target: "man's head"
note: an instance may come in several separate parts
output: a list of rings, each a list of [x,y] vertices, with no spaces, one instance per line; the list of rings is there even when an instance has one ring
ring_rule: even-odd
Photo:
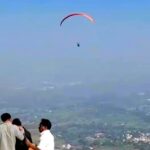
[[[45,130],[50,130],[52,125],[50,121],[47,119],[41,119],[41,121],[39,125],[39,131],[41,132]]]
[[[1,120],[4,122],[9,121],[11,121],[11,115],[8,113],[3,113],[1,116]]]
[[[13,118],[12,124],[19,126],[21,126],[22,125],[20,119],[19,118],[15,118],[14,120]]]

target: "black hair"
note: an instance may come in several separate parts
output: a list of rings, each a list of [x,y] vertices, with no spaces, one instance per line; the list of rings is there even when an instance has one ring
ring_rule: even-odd
[[[40,124],[40,126],[48,127],[46,128],[50,130],[52,126],[51,122],[47,119],[42,118]]]
[[[19,118],[15,118],[14,120],[13,118],[12,124],[19,126],[23,125],[22,124]]]
[[[1,120],[4,122],[10,119],[11,119],[11,115],[8,113],[3,113],[1,116]]]

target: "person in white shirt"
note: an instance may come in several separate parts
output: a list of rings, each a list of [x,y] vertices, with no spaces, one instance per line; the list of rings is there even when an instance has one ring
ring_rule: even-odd
[[[31,148],[28,150],[54,150],[54,137],[51,133],[50,130],[52,125],[50,121],[47,119],[41,119],[41,121],[39,125],[39,131],[41,135],[40,137],[40,141],[38,145],[37,146],[34,144],[30,142],[29,141],[29,140],[26,141],[27,145]]]
[[[12,124],[11,115],[9,113],[5,113],[1,115],[1,119],[3,123],[0,126],[0,150],[15,150],[16,138],[17,137],[18,139],[23,140],[24,138],[24,132],[23,128],[19,128],[15,125]]]

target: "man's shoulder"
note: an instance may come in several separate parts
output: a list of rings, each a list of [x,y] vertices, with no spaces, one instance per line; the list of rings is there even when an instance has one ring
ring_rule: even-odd
[[[46,130],[48,131],[44,132],[43,137],[45,137],[54,138],[53,134],[49,131],[51,130]]]
[[[1,123],[0,126],[0,131],[3,127],[3,123]]]
[[[13,123],[12,126],[14,129],[18,129],[18,126],[14,125]]]
[[[1,123],[0,126],[0,128],[4,128],[9,125],[5,123]]]
[[[9,128],[9,129],[13,130],[14,128],[15,127],[11,124],[6,123],[2,123],[1,125],[0,123],[0,130],[2,131]]]
[[[1,122],[0,127],[3,126],[3,122],[2,124]]]

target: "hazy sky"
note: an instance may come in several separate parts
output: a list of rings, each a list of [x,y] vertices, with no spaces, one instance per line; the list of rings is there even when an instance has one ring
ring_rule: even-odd
[[[47,80],[54,82],[76,81],[93,82],[99,82],[104,81],[114,83],[126,82],[127,83],[144,82],[149,80],[150,72],[150,22],[150,1],[148,0],[96,0],[0,0],[0,82],[2,85],[14,83],[26,83],[39,82]],[[62,18],[66,15],[73,12],[85,12],[93,16],[96,21],[95,25],[89,22],[89,21],[82,17],[76,17],[69,19],[60,28],[59,24]],[[80,42],[81,46],[77,47],[75,42]]]

